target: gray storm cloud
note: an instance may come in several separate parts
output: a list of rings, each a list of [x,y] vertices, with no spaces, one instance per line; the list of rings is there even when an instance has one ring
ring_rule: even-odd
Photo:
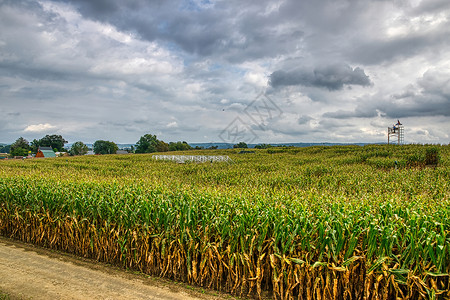
[[[424,117],[441,116],[450,117],[450,73],[446,70],[437,70],[433,69],[424,73],[422,77],[418,79],[415,85],[409,85],[405,87],[403,92],[399,94],[394,94],[387,97],[381,97],[378,95],[371,97],[359,99],[357,106],[354,110],[339,110],[332,112],[323,113],[324,117],[340,119],[353,118],[361,118],[376,117],[379,112],[390,118],[417,117]]]
[[[320,67],[310,71],[302,69],[298,69],[290,71],[277,70],[270,75],[270,85],[273,87],[289,86],[294,85],[311,86],[321,88],[325,88],[331,91],[334,90],[340,90],[346,85],[353,85],[368,86],[372,84],[369,78],[361,68],[357,67],[353,69],[349,65],[343,64],[335,64],[324,67]]]

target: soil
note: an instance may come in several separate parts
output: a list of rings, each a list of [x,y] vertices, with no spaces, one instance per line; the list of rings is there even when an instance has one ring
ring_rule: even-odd
[[[131,272],[94,261],[80,258],[67,254],[49,250],[9,239],[4,237],[0,237],[0,299],[141,299],[184,300],[197,299],[212,300],[235,299],[229,295],[209,290],[189,286],[184,284]]]

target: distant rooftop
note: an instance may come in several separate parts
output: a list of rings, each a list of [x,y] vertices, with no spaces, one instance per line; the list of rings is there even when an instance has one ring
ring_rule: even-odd
[[[37,152],[36,157],[46,157],[44,158],[52,157],[56,157],[56,155],[52,148],[50,147],[39,147],[38,154]]]

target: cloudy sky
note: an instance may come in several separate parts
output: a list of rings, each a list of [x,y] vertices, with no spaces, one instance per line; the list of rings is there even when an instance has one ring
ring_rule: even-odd
[[[248,0],[53,0],[0,0],[0,142],[11,143],[21,136],[30,140],[50,134],[60,134],[70,142],[81,141],[90,143],[100,139],[123,143],[134,143],[145,133],[155,134],[164,141],[215,142],[385,142],[387,128],[400,120],[405,128],[405,142],[422,143],[450,143],[450,1],[446,0]]]

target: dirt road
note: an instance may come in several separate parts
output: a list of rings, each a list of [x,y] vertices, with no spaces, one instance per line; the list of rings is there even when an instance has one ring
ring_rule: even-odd
[[[179,284],[159,279],[138,275],[99,263],[74,257],[70,255],[50,251],[0,237],[0,293],[6,293],[10,299],[143,299],[179,300],[202,299],[210,300],[231,298],[226,295],[218,295],[212,291],[204,291],[196,288],[190,289],[187,285]]]

